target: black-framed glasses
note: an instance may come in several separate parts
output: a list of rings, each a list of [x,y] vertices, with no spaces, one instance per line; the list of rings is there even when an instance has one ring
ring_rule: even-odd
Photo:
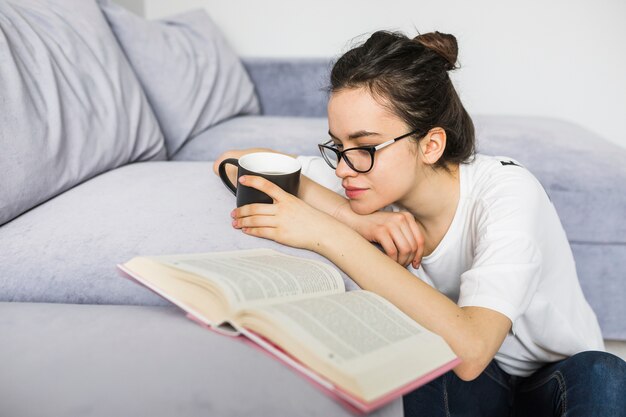
[[[322,144],[317,145],[324,159],[331,168],[336,169],[342,157],[347,165],[353,170],[359,173],[367,173],[373,168],[374,162],[374,156],[375,152],[384,148],[400,140],[416,134],[420,130],[415,130],[375,146],[363,146],[351,148],[342,151],[331,145],[332,139]]]

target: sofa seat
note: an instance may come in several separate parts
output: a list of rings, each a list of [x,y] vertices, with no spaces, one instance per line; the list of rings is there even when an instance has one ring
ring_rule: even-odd
[[[318,259],[328,263],[326,259],[312,252],[282,246],[272,241],[252,237],[232,228],[230,212],[235,206],[234,196],[212,172],[210,162],[175,162],[169,161],[131,164],[101,175],[70,190],[4,225],[0,231],[0,263],[3,267],[4,278],[0,285],[0,300],[69,303],[166,305],[160,297],[118,275],[115,264],[126,262],[135,256],[220,251],[265,247],[296,255]],[[349,281],[350,289],[355,285]]]
[[[201,133],[188,141],[172,159],[180,161],[184,160],[195,161],[212,161],[225,151],[233,149],[244,149],[254,147],[261,147],[279,150],[298,155],[312,155],[318,153],[317,144],[328,140],[328,123],[326,118],[320,117],[250,116],[240,116],[223,122]]]
[[[240,339],[220,335],[205,329],[186,318],[178,309],[171,307],[106,306],[35,303],[0,303],[0,332],[3,336],[0,346],[0,408],[3,416],[128,416],[175,416],[179,417],[204,416],[353,416],[347,410],[289,368],[262,351],[252,347]],[[402,416],[402,401],[397,400],[371,414],[377,416]]]

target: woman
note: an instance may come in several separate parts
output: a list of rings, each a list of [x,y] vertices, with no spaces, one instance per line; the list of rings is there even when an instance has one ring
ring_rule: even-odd
[[[381,294],[420,324],[443,337],[463,361],[454,370],[404,397],[405,415],[430,416],[459,415],[505,416],[515,412],[531,416],[576,415],[626,415],[626,366],[622,360],[605,352],[596,317],[582,294],[568,242],[553,205],[537,180],[515,160],[474,154],[474,127],[447,74],[455,67],[458,52],[455,36],[433,32],[410,39],[401,34],[380,31],[341,57],[333,67],[328,108],[329,141],[319,146],[323,156],[341,182],[348,200],[304,177],[297,198],[257,176],[242,177],[240,182],[269,194],[276,203],[244,206],[233,211],[233,225],[245,233],[316,252],[331,260],[365,289]],[[392,205],[400,210],[394,213],[379,210]],[[227,153],[220,158],[238,156],[249,151]],[[380,242],[386,255],[369,242]]]

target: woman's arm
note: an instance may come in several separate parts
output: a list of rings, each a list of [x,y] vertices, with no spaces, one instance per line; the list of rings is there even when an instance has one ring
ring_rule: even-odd
[[[447,297],[414,276],[402,266],[383,254],[355,231],[331,216],[316,209],[260,177],[246,176],[244,180],[246,185],[259,189],[274,198],[275,204],[252,204],[234,210],[235,227],[240,228],[247,234],[272,240],[291,246],[312,250],[329,259],[356,281],[360,287],[383,296],[424,327],[442,336],[463,362],[453,370],[462,380],[472,380],[480,374],[494,357],[511,327],[511,321],[504,315],[489,309],[476,307],[460,307]]]
[[[356,281],[361,288],[374,292],[384,297],[414,320],[435,333],[442,336],[462,361],[454,370],[458,377],[467,381],[472,380],[480,375],[498,351],[511,327],[511,321],[501,313],[489,309],[477,307],[460,307],[440,292],[418,279],[405,269],[383,254],[353,231],[348,228],[335,225],[328,239],[320,239],[315,251],[330,260]]]
[[[355,230],[368,241],[379,243],[390,258],[404,266],[412,263],[414,268],[418,268],[423,254],[424,246],[423,235],[414,218],[407,212],[390,213],[386,212],[374,213],[370,215],[360,215],[353,212],[350,207],[347,199],[301,174],[301,179],[298,197],[313,207],[335,218]],[[248,148],[250,149],[228,151],[219,156],[213,166],[213,172],[217,175],[220,162],[228,158],[239,158],[249,153],[256,152],[269,152],[280,153],[292,157],[296,156],[266,148]],[[233,165],[226,165],[226,172],[231,182],[235,185],[237,170]]]

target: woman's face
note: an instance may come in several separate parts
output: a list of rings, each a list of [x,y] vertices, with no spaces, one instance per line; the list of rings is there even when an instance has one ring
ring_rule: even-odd
[[[358,173],[351,169],[342,158],[336,169],[336,175],[340,177],[353,211],[360,214],[369,214],[395,202],[401,202],[411,193],[416,191],[418,176],[418,150],[414,140],[407,138],[396,142],[375,152],[373,169],[366,173]],[[378,102],[366,88],[340,90],[332,94],[328,106],[328,120],[331,139],[344,150],[352,147],[361,146],[377,145],[407,133],[411,130],[403,121]]]

